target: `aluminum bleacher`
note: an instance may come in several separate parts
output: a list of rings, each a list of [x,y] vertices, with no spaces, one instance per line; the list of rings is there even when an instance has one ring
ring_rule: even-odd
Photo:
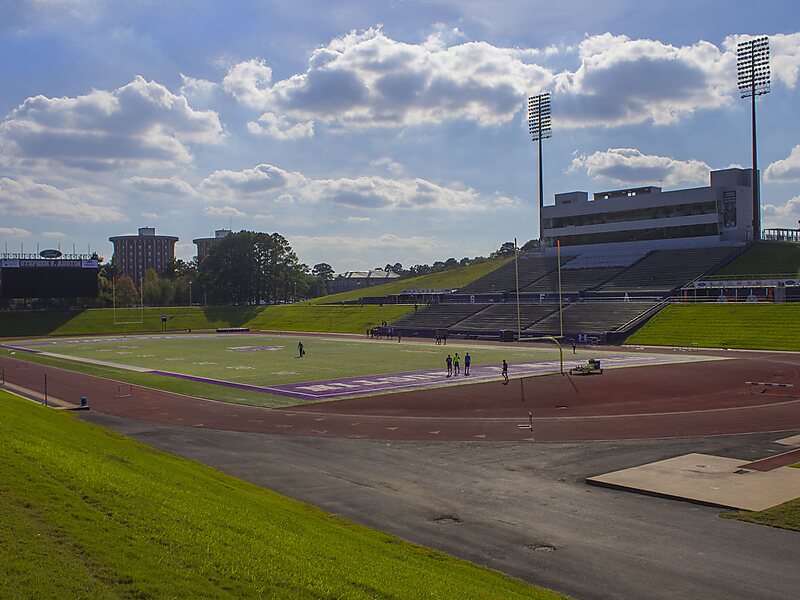
[[[616,268],[588,268],[567,270],[562,268],[561,273],[561,290],[566,293],[588,291],[601,285],[622,273],[624,268],[618,267]],[[556,270],[542,277],[520,290],[528,294],[532,292],[545,293],[557,293],[559,289],[558,272]]]
[[[719,247],[715,248],[682,249],[653,251],[640,261],[600,287],[600,292],[625,292],[644,291],[667,292],[677,287],[685,285],[708,272],[740,250],[737,248]]]
[[[392,325],[399,328],[418,329],[427,329],[431,330],[449,328],[460,321],[489,306],[488,304],[468,303],[460,304],[435,304],[422,308],[415,312],[405,316]]]
[[[590,302],[576,302],[565,306],[562,312],[564,336],[573,336],[582,333],[598,335],[609,332],[613,332],[643,313],[653,308],[658,303],[652,302],[612,302],[592,301]],[[528,327],[526,333],[558,335],[560,331],[559,315],[557,311]]]
[[[514,260],[510,262],[480,279],[471,283],[460,290],[460,293],[469,294],[507,292],[516,290],[516,276]],[[554,271],[557,267],[557,259],[553,257],[532,256],[518,259],[520,289]]]
[[[489,331],[494,332],[505,330],[516,331],[518,326],[517,311],[517,303],[504,303],[494,305],[465,319],[457,324],[454,329],[458,331],[470,332]],[[520,304],[520,324],[523,329],[544,318],[558,309],[558,304]]]

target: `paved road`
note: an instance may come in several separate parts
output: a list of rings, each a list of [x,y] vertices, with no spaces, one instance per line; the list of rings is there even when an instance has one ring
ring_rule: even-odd
[[[695,451],[750,460],[786,450],[772,441],[789,433],[673,440],[572,443],[427,442],[291,437],[180,427],[135,421],[96,413],[85,413],[85,418],[174,453],[186,456],[328,511],[582,599],[618,598],[797,599],[800,591],[800,534],[719,518],[719,510],[689,504],[585,485],[585,477]]]

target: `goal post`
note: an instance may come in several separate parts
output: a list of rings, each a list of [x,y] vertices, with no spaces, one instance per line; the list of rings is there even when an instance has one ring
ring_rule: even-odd
[[[139,288],[139,304],[138,308],[122,307],[117,307],[116,288],[116,282],[112,278],[112,304],[113,324],[123,326],[136,324],[140,325],[144,323],[144,310],[141,281]]]
[[[543,336],[521,337],[521,336],[517,338],[519,342],[528,342],[545,341],[554,343],[557,347],[559,352],[560,372],[561,375],[565,375],[563,353],[563,348],[559,340],[559,337],[549,336]]]

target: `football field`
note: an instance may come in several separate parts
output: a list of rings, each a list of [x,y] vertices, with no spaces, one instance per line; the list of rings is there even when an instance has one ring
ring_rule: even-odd
[[[173,389],[179,379],[182,392],[210,399],[265,406],[280,406],[417,389],[469,384],[501,378],[500,365],[504,358],[509,364],[509,376],[516,377],[559,373],[560,357],[556,345],[521,346],[474,343],[460,341],[438,346],[431,340],[383,340],[353,337],[248,334],[178,334],[29,340],[3,345],[20,357],[34,353],[46,359],[57,359],[65,368],[90,367],[103,369],[107,377],[127,380],[124,375],[147,376],[150,387],[162,387],[159,383],[168,380]],[[659,364],[685,359],[669,355],[601,352],[605,367]],[[564,369],[583,363],[595,354],[591,349],[579,349],[576,355],[567,347],[564,354]],[[445,362],[447,356],[460,356],[460,374],[451,378],[446,375]],[[471,375],[464,375],[464,356],[471,355]],[[300,358],[298,345],[302,342],[306,354]]]

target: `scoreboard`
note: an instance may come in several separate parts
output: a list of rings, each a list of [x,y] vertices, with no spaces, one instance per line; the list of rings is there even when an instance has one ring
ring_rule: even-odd
[[[19,298],[63,298],[94,297],[98,296],[98,261],[94,259],[55,259],[33,258],[0,258],[0,298],[6,299]]]

